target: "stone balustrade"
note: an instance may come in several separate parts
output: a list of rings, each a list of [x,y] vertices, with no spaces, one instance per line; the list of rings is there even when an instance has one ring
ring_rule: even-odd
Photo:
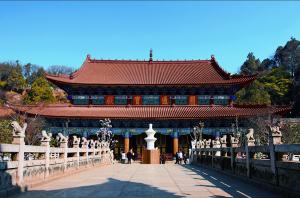
[[[290,161],[286,158],[287,154],[295,153],[300,155],[300,144],[282,144],[280,135],[277,128],[277,133],[270,133],[268,145],[258,146],[254,144],[253,131],[252,128],[247,135],[244,146],[240,146],[239,141],[233,137],[230,138],[230,147],[226,147],[226,138],[221,138],[221,148],[219,145],[219,139],[213,141],[213,146],[211,147],[207,145],[204,147],[192,149],[192,164],[210,167],[228,174],[243,178],[247,178],[256,183],[263,184],[273,187],[292,195],[290,196],[300,195],[300,161]]]
[[[51,134],[48,134],[43,130],[43,137],[41,141],[41,146],[24,145],[24,134],[19,135],[14,133],[13,140],[13,144],[0,144],[0,153],[2,157],[0,161],[0,197],[5,197],[17,189],[21,190],[29,186],[38,184],[47,180],[75,172],[87,168],[103,164],[109,164],[113,163],[113,153],[109,148],[109,144],[102,142],[95,142],[84,139],[80,148],[80,138],[73,137],[73,148],[68,148],[68,139],[61,134],[59,136],[60,147],[50,147]]]

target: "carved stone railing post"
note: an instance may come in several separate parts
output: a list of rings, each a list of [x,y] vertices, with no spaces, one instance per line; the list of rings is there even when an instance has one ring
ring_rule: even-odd
[[[49,133],[47,134],[45,130],[42,131],[42,136],[43,136],[41,140],[41,146],[45,146],[46,148],[45,157],[44,155],[45,159],[45,178],[49,177],[49,173],[50,161],[50,143],[52,135],[53,134]]]
[[[76,157],[76,165],[78,169],[79,167],[79,161],[80,159],[79,148],[80,150],[79,146],[80,142],[80,138],[76,138],[78,137],[74,135],[73,138],[73,148],[76,148],[77,150],[74,157]]]
[[[231,148],[230,146],[231,160],[231,167],[233,174],[235,171],[235,166],[236,154],[234,150],[234,148],[237,148],[238,147],[239,139],[232,136],[230,136],[230,140]]]
[[[227,143],[226,138],[227,140],[227,135],[222,135],[224,136],[220,139],[221,147],[222,148],[227,148]],[[221,154],[221,156],[227,157],[227,152],[226,151],[222,151]]]
[[[15,157],[13,157],[17,160],[18,160],[17,179],[17,183],[20,187],[23,183],[23,179],[24,163],[24,158],[25,140],[24,142],[26,127],[27,129],[27,123],[24,123],[23,128],[20,126],[18,122],[14,121],[11,124],[13,128],[13,139],[12,144],[20,145],[19,146],[19,151]]]
[[[67,165],[68,161],[67,163],[68,158],[67,160],[68,148],[68,137],[63,136],[61,133],[58,133],[59,139],[60,148],[63,148],[63,152],[61,156],[59,157],[63,159],[64,159],[64,171],[66,171],[67,167]]]
[[[93,165],[94,165],[95,157],[95,141],[94,140],[90,140],[90,144],[92,151],[93,149],[92,158],[91,156],[92,160],[91,158],[92,164]]]
[[[250,179],[251,175],[251,171],[250,167],[251,168],[250,164],[252,157],[253,159],[253,154],[249,152],[249,147],[254,146],[255,146],[254,131],[251,127],[250,129],[249,127],[248,132],[246,135],[246,142],[245,147],[246,157],[246,161],[247,177],[249,177]]]
[[[220,138],[218,136],[216,139],[212,141],[213,147],[214,148],[221,148]],[[214,154],[214,156],[221,156],[221,152],[220,151],[216,151]]]
[[[282,154],[277,154],[276,156],[275,149],[275,145],[280,144],[282,144],[281,139],[282,135],[280,129],[280,124],[282,123],[276,123],[276,124],[272,126],[270,125],[268,126],[269,134],[269,144],[270,156],[270,160],[271,170],[275,178],[276,185],[279,185],[278,170],[277,171],[276,161],[278,160],[282,160]]]

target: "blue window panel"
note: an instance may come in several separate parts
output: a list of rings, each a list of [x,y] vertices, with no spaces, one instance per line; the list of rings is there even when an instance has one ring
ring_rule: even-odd
[[[103,105],[104,103],[104,96],[100,95],[93,95],[95,96],[91,96],[92,102],[92,104],[97,105]]]
[[[158,95],[143,95],[142,98],[142,104],[145,105],[159,105],[160,103],[160,96]]]
[[[180,96],[176,96],[174,97],[175,101],[175,104],[178,105],[187,105],[188,103],[188,96],[186,95],[178,95]]]
[[[229,96],[223,95],[217,95],[219,96],[214,96],[214,104],[219,105],[224,105],[224,106],[228,105]]]
[[[199,95],[198,98],[198,105],[209,105],[210,103],[210,96],[208,95]]]
[[[73,97],[72,95],[73,103],[73,104],[78,105],[85,105],[89,104],[89,96],[83,95],[74,95]]]
[[[127,96],[125,95],[117,95],[119,96],[115,96],[115,99],[114,104],[119,105],[127,105]]]

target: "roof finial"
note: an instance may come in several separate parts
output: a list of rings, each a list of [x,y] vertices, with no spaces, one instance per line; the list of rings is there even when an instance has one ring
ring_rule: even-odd
[[[86,59],[89,60],[91,59],[90,53],[89,55],[88,53]]]
[[[150,50],[150,56],[149,61],[150,61],[154,60],[152,58],[153,56],[152,51],[152,47]]]
[[[214,61],[215,61],[215,56],[213,55],[211,55],[211,60]]]

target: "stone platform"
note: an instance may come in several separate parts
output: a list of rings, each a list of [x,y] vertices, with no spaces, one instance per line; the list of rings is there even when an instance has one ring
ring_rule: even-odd
[[[17,196],[19,198],[72,198],[87,197],[91,198],[108,197],[120,197],[124,198],[128,197],[132,198],[139,197],[168,197],[172,198],[187,197],[203,198],[214,197],[268,198],[277,198],[281,197],[278,193],[268,191],[262,187],[258,186],[253,186],[240,180],[210,170],[197,167],[190,165],[184,165],[166,164],[158,165],[154,164],[150,165],[146,164],[117,164],[96,168],[92,168],[86,171],[52,181],[34,188],[30,189],[30,192],[23,193]]]

